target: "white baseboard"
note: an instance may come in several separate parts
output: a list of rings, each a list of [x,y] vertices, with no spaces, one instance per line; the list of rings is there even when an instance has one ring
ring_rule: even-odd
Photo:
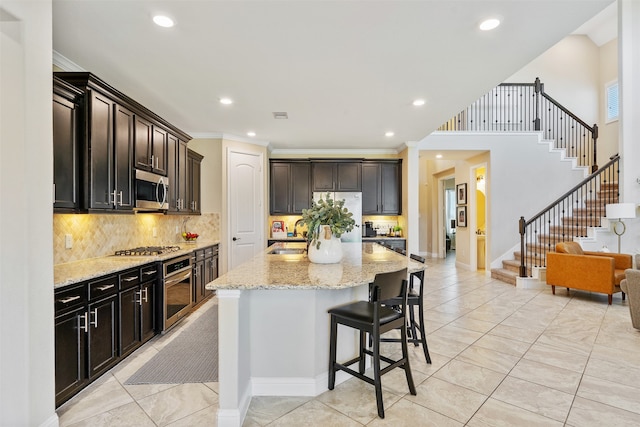
[[[319,395],[328,390],[328,371],[313,378],[302,377],[298,378],[288,378],[266,377],[258,378],[254,377],[251,379],[253,396],[305,396],[314,397]],[[345,381],[353,377],[342,370],[336,373],[336,385],[340,384]]]
[[[59,420],[58,415],[54,412],[49,418],[39,425],[39,427],[58,427],[59,425]]]

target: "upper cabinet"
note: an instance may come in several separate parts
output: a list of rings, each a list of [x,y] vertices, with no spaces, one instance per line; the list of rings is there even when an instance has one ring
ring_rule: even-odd
[[[169,206],[168,213],[190,213],[190,209],[187,201],[189,197],[187,189],[190,187],[188,165],[188,150],[186,142],[171,134],[168,134],[168,151],[167,162],[169,182]]]
[[[310,208],[311,198],[310,174],[311,164],[307,161],[271,161],[270,197],[270,211],[272,215],[285,214],[302,214],[302,209]]]
[[[362,167],[362,204],[363,202],[362,211],[364,215],[401,215],[401,210],[402,190],[401,186],[402,180],[402,166],[401,161],[395,160],[384,160],[376,161],[372,160],[363,162]]]
[[[189,184],[188,188],[187,207],[185,213],[196,214],[201,214],[201,163],[204,157],[195,151],[188,150],[187,155],[187,162],[188,164],[187,168],[188,174],[187,179]]]
[[[312,192],[338,191],[349,192],[358,192],[362,191],[362,174],[360,161],[312,161]]]
[[[80,141],[80,131],[82,99],[82,91],[55,77],[53,83],[53,137],[54,151],[53,176],[54,210],[61,212],[72,212],[80,209],[80,166],[81,162]]]
[[[181,141],[184,145],[183,150],[186,154],[186,144],[191,137],[89,72],[55,72],[54,77],[54,181],[55,200],[54,205],[55,211],[132,212],[135,205],[134,179],[136,169],[143,169],[162,175],[186,176],[186,156],[179,158],[177,152],[169,153],[169,141]],[[186,198],[186,189],[179,194],[182,199]],[[169,181],[169,189],[177,183]],[[187,179],[183,179],[179,185],[185,185]],[[178,173],[177,167],[185,165]],[[183,187],[175,187],[178,192]]]

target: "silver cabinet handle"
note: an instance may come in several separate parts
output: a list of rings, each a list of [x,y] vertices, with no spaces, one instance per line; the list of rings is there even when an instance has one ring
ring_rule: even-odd
[[[159,169],[159,158],[157,157],[155,158],[156,164],[156,169]]]
[[[151,155],[151,160],[150,165],[153,169],[155,163],[154,160],[155,160],[155,156],[153,155]]]
[[[155,275],[157,272],[157,270],[152,270],[154,271],[146,271],[142,273],[145,275]]]
[[[58,299],[57,301],[63,304],[67,304],[73,301],[80,299],[81,297],[76,295],[76,296],[67,297],[67,298]]]
[[[147,303],[148,301],[148,289],[146,288],[142,290],[142,298],[143,302]],[[142,303],[141,304],[142,306]]]
[[[137,291],[136,293],[135,291],[135,303],[141,305],[142,305],[142,293],[141,291]]]
[[[111,194],[113,198],[113,202],[112,202],[114,206],[117,205],[116,196],[117,198],[117,192],[115,189]]]
[[[98,309],[96,308],[90,313],[90,317],[92,314],[93,318],[93,321],[90,320],[89,324],[94,326],[96,329],[98,326],[98,318],[97,313]]]
[[[88,331],[89,324],[88,321],[88,313],[86,312],[81,316],[79,316],[79,319],[80,323],[79,328],[84,330],[85,333],[89,332]]]
[[[139,278],[139,276],[130,276],[132,277],[127,277],[122,279],[123,281],[130,282]]]
[[[119,206],[123,206],[123,191],[120,191],[118,195],[119,199]]]
[[[113,284],[108,284],[110,285],[106,285],[98,286],[97,289],[101,291],[105,291],[114,287],[116,286]]]

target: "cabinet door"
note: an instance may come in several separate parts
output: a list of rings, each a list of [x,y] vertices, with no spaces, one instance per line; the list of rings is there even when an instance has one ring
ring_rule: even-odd
[[[378,214],[380,206],[380,165],[377,163],[364,163],[362,166],[362,210],[363,214]]]
[[[349,191],[358,192],[362,190],[361,179],[361,163],[357,162],[341,162],[336,164],[337,176],[336,191]]]
[[[178,194],[178,138],[171,134],[168,135],[167,156],[167,174],[169,182],[168,201],[168,212],[175,212],[179,211]]]
[[[189,198],[187,208],[190,213],[199,214],[201,208],[200,204],[201,190],[200,183],[201,185],[201,163],[202,157],[198,154],[188,150],[188,156],[189,188]]]
[[[291,182],[290,175],[291,163],[277,163],[271,163],[270,172],[270,210],[271,214],[285,214],[290,212],[290,186]]]
[[[297,214],[301,214],[303,209],[309,209],[312,198],[310,182],[310,163],[291,163],[291,173],[290,177],[291,189],[290,193],[291,197],[290,208],[291,206],[291,213]]]
[[[113,117],[114,103],[108,98],[96,92],[92,92],[90,110],[91,114],[90,137],[90,208],[97,209],[113,209],[113,204]]]
[[[153,126],[152,147],[152,172],[167,176],[167,157],[168,135],[167,131],[157,126]]]
[[[204,260],[196,262],[193,266],[193,299],[194,305],[202,301],[204,297],[204,264]]]
[[[397,215],[401,214],[401,165],[396,163],[381,163],[381,213],[387,215]]]
[[[151,170],[151,159],[152,133],[153,127],[151,122],[140,116],[135,116],[135,138],[134,161],[134,166],[139,169],[146,170]]]
[[[177,186],[177,198],[179,202],[179,207],[180,211],[184,211],[188,210],[188,203],[187,205],[189,181],[188,180],[189,173],[188,150],[187,142],[180,140],[179,139],[177,151],[177,183],[174,184],[170,183],[170,185]]]
[[[85,320],[86,307],[84,306],[76,310],[59,316],[55,318],[55,396],[56,406],[60,405],[84,386],[87,381],[86,374],[85,339],[86,335],[81,323]]]
[[[77,134],[79,114],[79,109],[77,104],[57,94],[53,94],[53,142],[54,162],[53,166],[54,178],[54,208],[60,208],[75,209],[79,208],[78,198],[79,194],[79,179],[78,169],[79,165],[78,138]]]
[[[141,285],[141,315],[140,313],[141,321],[141,338],[143,343],[152,338],[155,334],[155,301],[156,294],[155,291],[155,281],[149,281],[151,282],[146,282]]]
[[[141,344],[140,325],[140,290],[139,285],[119,293],[119,308],[120,312],[119,321],[119,355],[122,356],[131,352]]]
[[[316,163],[312,163],[312,189],[314,192],[329,191],[335,191],[336,187],[336,163],[326,162],[318,162]]]
[[[134,180],[132,164],[134,142],[134,113],[119,105],[115,106],[115,124],[114,131],[115,137],[114,178],[115,176],[114,189],[116,192],[116,200],[115,207],[118,209],[133,209],[134,200],[133,202],[134,194],[133,190]]]
[[[88,345],[88,355],[89,379],[93,379],[115,364],[118,358],[117,338],[117,315],[118,317],[117,303],[118,295],[113,296],[97,302],[89,304],[88,311],[89,318]]]

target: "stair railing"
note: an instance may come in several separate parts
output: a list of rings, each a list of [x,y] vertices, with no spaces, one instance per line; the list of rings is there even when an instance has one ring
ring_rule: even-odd
[[[597,144],[598,130],[597,125],[589,126],[545,92],[543,85],[537,77],[534,83],[503,83],[494,88],[457,115],[438,128],[439,131],[462,131],[495,132],[542,131],[545,139],[555,140],[555,148],[565,149],[568,157],[576,157],[580,166],[590,166],[593,173],[597,168]]]
[[[526,277],[531,276],[531,267],[546,267],[546,252],[554,251],[557,243],[564,241],[572,241],[574,237],[586,237],[586,227],[593,226],[600,226],[601,219],[605,216],[605,205],[612,203],[618,203],[619,195],[618,185],[620,172],[620,158],[617,153],[601,168],[594,172],[570,190],[530,219],[526,220],[522,216],[519,221],[519,229],[521,240],[520,247],[521,259],[519,277]]]

